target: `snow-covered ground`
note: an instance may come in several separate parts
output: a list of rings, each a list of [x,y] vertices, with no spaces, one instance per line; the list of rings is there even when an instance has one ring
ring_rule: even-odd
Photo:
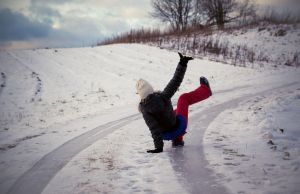
[[[140,78],[146,79],[158,90],[162,89],[172,76],[179,58],[176,53],[149,46],[135,44],[131,45],[122,44],[89,48],[31,50],[10,51],[0,52],[0,67],[1,77],[0,100],[0,193],[17,193],[15,189],[33,172],[49,158],[54,164],[61,159],[64,165],[48,170],[49,181],[35,176],[35,180],[46,185],[38,189],[47,193],[191,193],[184,173],[175,169],[176,149],[171,147],[170,142],[166,142],[164,153],[148,155],[145,150],[153,147],[152,140],[148,130],[137,110],[138,97],[135,90],[135,82]],[[297,193],[300,175],[298,167],[300,162],[299,143],[299,110],[300,69],[293,67],[278,69],[259,69],[236,67],[206,60],[195,59],[189,63],[187,73],[179,91],[174,96],[175,103],[179,95],[195,88],[199,85],[199,77],[203,75],[209,79],[214,95],[207,100],[191,107],[191,116],[203,111],[210,111],[210,108],[238,98],[243,99],[238,107],[230,110],[220,110],[221,114],[210,124],[203,137],[204,151],[209,164],[207,168],[213,169],[216,182],[234,193],[238,192],[253,193],[253,186],[260,193],[274,192],[281,193]],[[67,149],[67,146],[79,147],[72,142],[82,145],[81,149],[69,151],[74,155],[63,154],[58,159],[54,153]],[[198,132],[196,127],[191,124],[197,120],[190,120],[190,125],[194,127],[187,135],[186,145],[182,151],[190,149],[188,136]],[[267,144],[271,138],[274,145]],[[95,133],[85,136],[94,129]],[[270,93],[260,93],[270,89]]]
[[[299,84],[284,88],[251,98],[243,103],[237,108],[227,110],[221,113],[217,119],[206,129],[204,143],[206,157],[211,164],[211,167],[217,174],[218,179],[226,184],[233,193],[299,193],[300,189],[299,185],[300,150],[299,117],[300,119],[300,89]]]

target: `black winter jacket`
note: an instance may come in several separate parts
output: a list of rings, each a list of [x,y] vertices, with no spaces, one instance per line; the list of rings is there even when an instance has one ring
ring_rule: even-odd
[[[171,98],[175,93],[178,89],[184,77],[186,70],[187,66],[187,62],[183,61],[180,61],[172,78],[162,92],[156,92],[147,96],[147,98],[141,101],[139,105],[139,109],[141,112],[145,121],[151,132],[154,143],[155,148],[162,149],[164,144],[163,143],[162,133],[165,132],[174,130],[176,127],[176,118],[171,101]]]

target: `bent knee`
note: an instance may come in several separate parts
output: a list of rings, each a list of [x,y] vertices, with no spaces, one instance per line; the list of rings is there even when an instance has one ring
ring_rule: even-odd
[[[188,93],[183,93],[185,94],[180,95],[179,100],[181,99],[184,100],[188,100]]]

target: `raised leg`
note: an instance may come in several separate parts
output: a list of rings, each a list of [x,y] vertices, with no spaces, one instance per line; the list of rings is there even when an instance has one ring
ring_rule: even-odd
[[[211,92],[210,88],[205,85],[202,85],[195,90],[191,92],[182,94],[179,98],[178,100],[176,112],[176,115],[182,115],[186,120],[187,125],[188,123],[188,112],[189,106],[196,103],[206,99],[210,96],[211,96]],[[179,137],[174,141],[181,141],[183,140],[183,136]]]

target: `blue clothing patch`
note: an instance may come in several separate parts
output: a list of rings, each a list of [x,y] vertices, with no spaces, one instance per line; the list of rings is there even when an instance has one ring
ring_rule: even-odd
[[[173,140],[180,136],[184,135],[186,132],[187,123],[185,118],[181,115],[177,115],[176,117],[178,124],[177,128],[175,130],[168,132],[163,133],[163,140]]]

